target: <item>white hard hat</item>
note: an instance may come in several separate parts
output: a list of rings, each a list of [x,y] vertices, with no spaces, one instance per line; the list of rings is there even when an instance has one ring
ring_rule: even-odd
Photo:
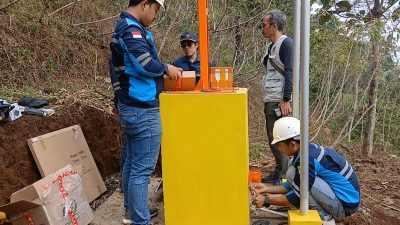
[[[164,0],[155,0],[164,8],[165,8],[164,4]]]
[[[271,144],[273,145],[277,143],[288,139],[293,138],[297,139],[299,137],[300,133],[300,122],[297,118],[293,117],[283,117],[275,121],[273,129],[273,140]]]

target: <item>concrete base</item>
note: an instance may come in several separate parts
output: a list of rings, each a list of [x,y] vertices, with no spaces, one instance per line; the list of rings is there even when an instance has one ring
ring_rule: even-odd
[[[288,213],[288,219],[289,225],[320,225],[323,223],[322,222],[318,213],[316,210],[309,210],[309,213],[306,215],[302,215],[300,211],[301,210],[289,210]]]

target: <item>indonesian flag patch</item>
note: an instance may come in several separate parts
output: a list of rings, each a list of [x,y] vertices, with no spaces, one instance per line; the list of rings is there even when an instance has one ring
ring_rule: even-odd
[[[132,33],[132,37],[135,38],[142,38],[141,32],[137,31],[133,32]]]

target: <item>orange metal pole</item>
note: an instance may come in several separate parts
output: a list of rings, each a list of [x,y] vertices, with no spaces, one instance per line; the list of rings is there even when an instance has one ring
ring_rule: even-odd
[[[197,88],[202,89],[209,89],[210,85],[209,78],[209,53],[208,30],[208,17],[207,0],[198,0],[199,32],[199,40],[200,58],[201,56],[200,65],[200,69],[201,73],[200,78],[200,82],[201,86]]]

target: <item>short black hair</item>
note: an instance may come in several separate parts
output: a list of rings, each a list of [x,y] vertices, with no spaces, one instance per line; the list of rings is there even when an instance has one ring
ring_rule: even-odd
[[[128,7],[135,6],[139,4],[144,1],[145,1],[147,0],[130,0],[129,3]],[[157,3],[159,3],[155,0],[148,0],[146,1],[150,4]]]
[[[287,145],[288,145],[293,141],[299,144],[300,144],[300,140],[294,139],[293,137],[282,141],[283,142]]]
[[[285,27],[287,22],[286,21],[286,16],[282,11],[276,10],[272,10],[266,15],[269,16],[269,22],[275,24],[277,27],[279,31],[283,31]]]

